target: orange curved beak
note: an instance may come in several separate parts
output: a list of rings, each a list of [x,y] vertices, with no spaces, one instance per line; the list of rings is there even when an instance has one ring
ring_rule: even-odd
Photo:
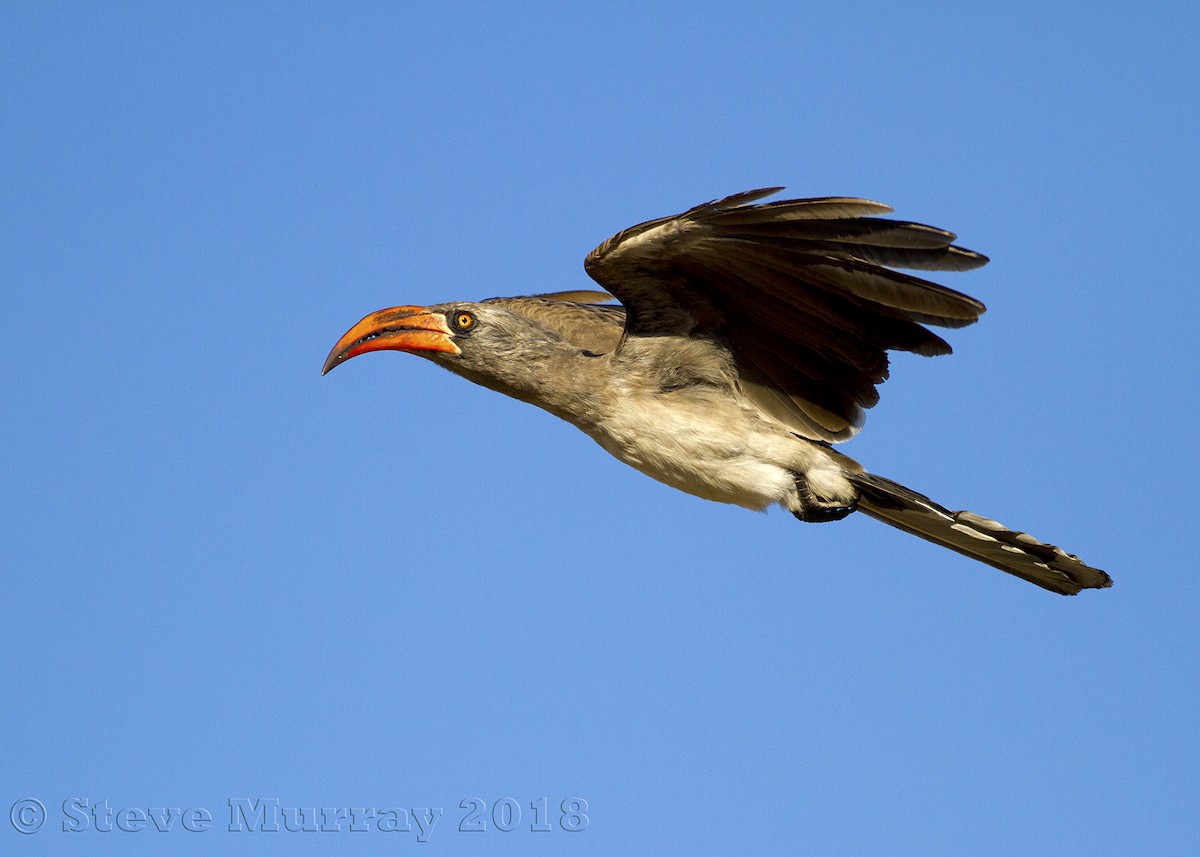
[[[365,317],[342,336],[330,352],[321,371],[323,375],[346,360],[367,352],[383,350],[414,351],[433,351],[457,354],[462,353],[452,340],[453,333],[448,326],[444,315],[419,306],[400,306],[377,311]]]

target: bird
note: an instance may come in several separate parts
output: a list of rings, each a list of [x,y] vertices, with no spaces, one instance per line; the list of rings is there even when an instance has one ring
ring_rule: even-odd
[[[599,287],[430,305],[402,305],[371,312],[335,342],[321,374],[365,352],[391,350],[415,354],[480,385],[541,408],[581,429],[614,457],[662,483],[705,499],[760,511],[777,503],[803,522],[833,522],[858,512],[1065,596],[1113,584],[1107,573],[1048,543],[969,511],[952,511],[918,492],[871,472],[832,446],[857,434],[887,375],[889,350],[932,356],[951,354],[951,346],[928,327],[958,328],[977,322],[986,306],[972,297],[902,271],[964,272],[987,264],[988,257],[956,245],[954,232],[888,217],[891,206],[858,197],[826,197],[760,201],[783,190],[776,186],[738,193],[626,228],[588,253],[583,268]]]

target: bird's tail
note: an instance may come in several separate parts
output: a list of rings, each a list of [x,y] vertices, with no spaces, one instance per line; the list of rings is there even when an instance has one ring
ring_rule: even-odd
[[[996,522],[967,511],[951,511],[922,495],[888,479],[867,473],[848,474],[861,493],[857,509],[878,520],[1022,578],[1046,589],[1065,595],[1073,595],[1085,588],[1104,588],[1112,585],[1112,580],[1104,571],[1091,567],[1057,547],[1037,540],[1025,533],[1011,530]]]

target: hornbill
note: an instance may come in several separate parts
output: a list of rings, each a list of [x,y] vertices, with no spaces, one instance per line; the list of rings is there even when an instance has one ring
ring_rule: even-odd
[[[359,354],[387,349],[415,353],[481,385],[543,408],[580,428],[613,456],[661,482],[700,497],[759,510],[777,502],[804,522],[832,521],[859,512],[1064,595],[1112,585],[1108,575],[1054,546],[970,512],[949,510],[915,491],[873,474],[830,446],[855,435],[887,374],[889,349],[931,356],[951,353],[950,345],[923,325],[957,328],[975,322],[986,307],[967,295],[893,269],[964,271],[986,264],[986,256],[954,245],[954,233],[920,224],[879,217],[893,209],[875,201],[844,197],[757,202],[783,188],[750,190],[624,229],[586,256],[585,271],[604,289],[387,308],[366,316],[335,343],[322,373]]]

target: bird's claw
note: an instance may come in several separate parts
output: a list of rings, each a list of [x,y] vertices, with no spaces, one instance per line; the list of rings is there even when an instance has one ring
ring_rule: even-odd
[[[857,509],[857,501],[847,505],[823,506],[810,506],[800,510],[793,511],[794,516],[801,521],[811,523],[822,523],[840,520],[846,517]]]

